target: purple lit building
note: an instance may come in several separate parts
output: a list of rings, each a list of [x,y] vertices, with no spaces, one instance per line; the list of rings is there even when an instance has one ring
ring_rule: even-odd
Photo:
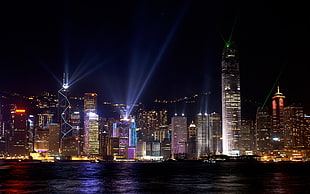
[[[172,128],[171,145],[171,149],[172,157],[177,159],[184,158],[187,152],[187,141],[188,137],[187,133],[187,117],[181,116],[174,116],[171,121],[172,123]]]
[[[137,138],[135,120],[133,119],[122,119],[119,121],[114,123],[112,136],[114,137],[118,137],[119,139],[119,152],[117,158],[126,159],[134,159],[136,155]]]

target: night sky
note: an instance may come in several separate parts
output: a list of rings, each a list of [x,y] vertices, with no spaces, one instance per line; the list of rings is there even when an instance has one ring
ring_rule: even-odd
[[[12,1],[0,4],[0,61],[1,67],[0,90],[17,92],[26,95],[39,95],[43,90],[56,94],[62,85],[57,80],[61,80],[64,72],[68,72],[72,83],[70,90],[72,94],[82,96],[84,92],[97,92],[102,99],[113,102],[149,102],[155,99],[172,99],[207,92],[211,92],[207,101],[210,106],[209,111],[219,111],[221,86],[220,73],[222,50],[231,33],[240,55],[241,91],[245,111],[264,101],[278,76],[281,90],[287,98],[287,103],[301,103],[310,115],[309,69],[309,29],[310,19],[305,9],[306,5],[283,5],[283,2],[257,1],[244,2],[234,1],[191,1],[173,0],[135,1],[126,0],[108,1]]]

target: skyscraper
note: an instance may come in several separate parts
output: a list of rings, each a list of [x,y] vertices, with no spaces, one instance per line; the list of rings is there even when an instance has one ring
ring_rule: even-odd
[[[284,136],[283,132],[284,130],[283,118],[284,104],[284,100],[285,96],[280,92],[279,85],[277,91],[272,98],[272,130],[271,139],[272,137],[273,150],[280,150],[283,148],[284,144],[283,140]]]
[[[210,133],[210,152],[214,154],[217,154],[222,152],[222,130],[221,121],[221,117],[219,113],[214,112],[210,114],[210,128],[211,126]]]
[[[84,153],[90,155],[99,155],[99,118],[97,112],[97,94],[95,93],[85,93],[84,96],[84,112],[85,116],[84,125]]]
[[[48,139],[49,147],[49,151],[51,155],[59,155],[59,147],[60,143],[59,141],[60,129],[60,125],[57,123],[49,123],[47,126],[47,127],[49,131]]]
[[[12,126],[10,134],[11,135],[10,140],[9,153],[12,155],[22,155],[24,156],[29,155],[30,149],[29,151],[28,145],[27,147],[28,141],[27,137],[28,129],[27,122],[28,116],[25,109],[17,109],[11,113],[12,121],[11,127]]]
[[[175,116],[171,118],[172,128],[171,147],[171,152],[174,158],[178,159],[182,159],[184,158],[186,153],[187,153],[187,147],[186,147],[188,139],[187,141],[188,134],[187,136],[187,117],[181,116]]]
[[[197,144],[197,127],[192,120],[192,123],[189,125],[188,130],[188,145],[187,149],[188,155],[188,159],[197,159],[197,146],[196,148]]]
[[[63,79],[63,83],[62,87],[58,92],[58,112],[59,118],[58,116],[58,121],[60,124],[60,153],[65,156],[66,152],[64,152],[66,146],[65,145],[72,138],[72,126],[69,122],[70,118],[71,106],[71,104],[68,98],[69,92],[68,78],[68,74],[64,73]]]
[[[196,115],[196,122],[197,130],[196,128],[197,138],[197,145],[196,143],[197,149],[197,155],[198,157],[202,157],[208,155],[209,151],[208,149],[209,127],[209,119],[208,114],[205,113],[205,114],[200,113]]]
[[[131,118],[129,119],[122,119],[114,124],[113,131],[113,137],[117,137],[119,141],[119,146],[118,144],[119,152],[117,157],[121,159],[134,159],[136,155],[137,138],[136,133],[136,128],[135,119]]]
[[[264,108],[260,107],[257,109],[256,118],[256,139],[255,143],[257,154],[262,155],[263,155],[269,152],[271,147],[271,140],[270,136],[271,130],[271,117],[267,108]]]
[[[222,72],[221,70],[222,77],[222,127],[223,149],[223,154],[228,155],[239,155],[241,151],[241,139],[240,135],[241,123],[241,108],[240,85],[239,58],[235,45],[228,42],[225,46],[223,50],[222,57]]]

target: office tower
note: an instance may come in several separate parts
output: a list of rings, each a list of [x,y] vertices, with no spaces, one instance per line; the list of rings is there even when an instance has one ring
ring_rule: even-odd
[[[102,155],[103,159],[107,160],[108,158],[108,150],[109,136],[107,132],[105,131],[101,131],[100,129],[99,138],[99,153],[101,157]]]
[[[153,110],[149,111],[145,111],[144,109],[139,109],[137,115],[136,121],[137,123],[137,127],[139,130],[139,138],[143,140],[144,141],[150,141],[154,140],[155,134],[155,133],[159,131],[161,126],[167,125],[167,121],[168,115],[167,110],[163,110],[157,111]]]
[[[169,125],[165,125],[160,128],[164,131],[165,131],[165,137],[161,142],[161,156],[163,156],[163,159],[167,159],[171,158],[171,138],[172,128],[170,123]]]
[[[34,151],[39,152],[47,152],[49,149],[49,141],[48,143],[49,137],[49,128],[48,130],[47,126],[43,126],[45,127],[36,128],[35,130],[34,143]]]
[[[37,114],[37,126],[39,127],[43,127],[49,124],[49,123],[53,123],[53,118],[54,114],[50,113],[40,113],[42,114]]]
[[[83,111],[73,111],[70,116],[71,120],[70,119],[70,123],[72,127],[72,141],[74,141],[77,147],[72,149],[77,151],[73,154],[77,156],[78,156],[81,154],[83,147],[82,149],[82,145],[83,139],[82,138],[84,134],[83,133],[83,126],[84,124],[82,120],[83,119],[82,112]]]
[[[200,158],[208,155],[209,151],[209,141],[208,143],[209,137],[209,132],[210,126],[209,128],[210,121],[209,123],[209,118],[208,114],[205,113],[205,114],[200,113],[196,115],[196,121],[195,121],[197,129],[197,157]]]
[[[58,112],[59,118],[58,116],[58,121],[60,124],[61,131],[60,136],[60,151],[63,156],[67,153],[63,151],[63,147],[67,147],[64,149],[67,150],[68,143],[72,138],[72,125],[70,124],[70,120],[71,104],[68,98],[69,92],[68,78],[68,74],[64,73],[63,82],[62,88],[58,91]]]
[[[74,155],[80,155],[83,150],[83,146],[84,128],[84,97],[70,97],[71,106],[70,119],[70,123],[72,127],[72,137],[73,141],[77,141],[77,153]]]
[[[285,127],[283,135],[284,147],[288,152],[292,152],[294,150],[298,150],[305,149],[307,144],[307,137],[306,135],[308,130],[303,110],[303,107],[297,106],[287,106],[289,107],[284,107],[283,112],[283,123]]]
[[[160,156],[161,146],[160,147],[160,142],[158,141],[147,141],[146,144],[146,155],[149,156]]]
[[[223,154],[228,155],[240,155],[241,149],[241,145],[240,141],[241,139],[240,135],[241,121],[241,109],[240,86],[239,59],[238,53],[236,49],[235,45],[228,42],[225,46],[223,50],[222,57],[222,69],[221,73],[222,81],[222,124]]]
[[[189,126],[188,129],[188,143],[187,147],[188,157],[190,159],[197,159],[197,146],[196,142],[197,138],[196,131],[197,133],[197,128],[193,121],[192,122]]]
[[[84,96],[84,113],[91,112],[97,113],[97,96],[99,96],[95,93],[85,93]]]
[[[153,135],[153,139],[149,141],[159,141],[160,143],[164,141],[164,139],[168,138],[169,130],[168,125],[160,125],[162,126],[158,126],[160,127],[154,131],[152,137]]]
[[[273,150],[279,150],[283,149],[284,132],[283,117],[284,102],[285,96],[280,92],[279,85],[277,91],[272,98],[272,132],[271,136],[272,138]]]
[[[15,155],[18,156],[25,156],[29,155],[30,152],[28,146],[28,135],[27,137],[28,130],[28,126],[27,122],[28,116],[25,109],[17,109],[11,113],[11,117],[12,121],[11,125],[10,138],[9,154],[13,156]]]
[[[210,135],[210,152],[213,154],[217,154],[222,153],[222,132],[221,115],[218,113],[214,112],[210,114],[210,121],[211,123],[210,128],[211,126]]]
[[[60,133],[61,129],[59,124],[57,123],[50,123],[46,125],[48,126],[47,127],[49,132],[48,145],[49,153],[52,155],[57,156],[59,155],[60,141]]]
[[[120,141],[118,137],[110,137],[109,139],[108,148],[107,153],[108,151],[108,158],[112,160],[114,160],[118,158],[119,158],[119,154],[120,150],[119,145],[120,147],[119,141]]]
[[[255,145],[256,149],[255,149],[257,154],[262,155],[267,154],[271,149],[271,133],[272,121],[269,111],[266,107],[264,108],[260,107],[257,109],[256,118],[256,136]]]
[[[84,146],[83,150],[86,155],[99,155],[99,117],[97,113],[97,94],[95,93],[85,93],[84,96],[84,113],[85,117],[84,122]]]
[[[147,146],[145,141],[138,141],[137,144],[137,157],[140,158],[144,158],[147,154],[146,152],[147,148],[146,148]]]
[[[131,118],[129,119],[122,119],[114,124],[113,131],[113,137],[117,137],[119,139],[119,143],[118,147],[119,149],[118,158],[125,159],[134,159],[136,156],[137,137],[136,132],[136,127],[135,120]]]
[[[187,131],[187,117],[181,116],[175,116],[171,118],[172,133],[171,136],[171,149],[172,157],[176,159],[183,159],[186,157],[187,149],[187,136],[188,138]]]
[[[254,147],[255,143],[254,142],[254,122],[251,120],[242,120],[241,131],[241,146],[243,149],[243,153],[246,155],[253,155]]]

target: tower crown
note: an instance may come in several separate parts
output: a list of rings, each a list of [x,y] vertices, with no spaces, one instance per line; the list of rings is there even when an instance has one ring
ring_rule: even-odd
[[[278,91],[274,94],[273,99],[278,98],[285,98],[285,95],[284,97],[283,93],[280,92],[280,89],[278,84],[277,90]]]

